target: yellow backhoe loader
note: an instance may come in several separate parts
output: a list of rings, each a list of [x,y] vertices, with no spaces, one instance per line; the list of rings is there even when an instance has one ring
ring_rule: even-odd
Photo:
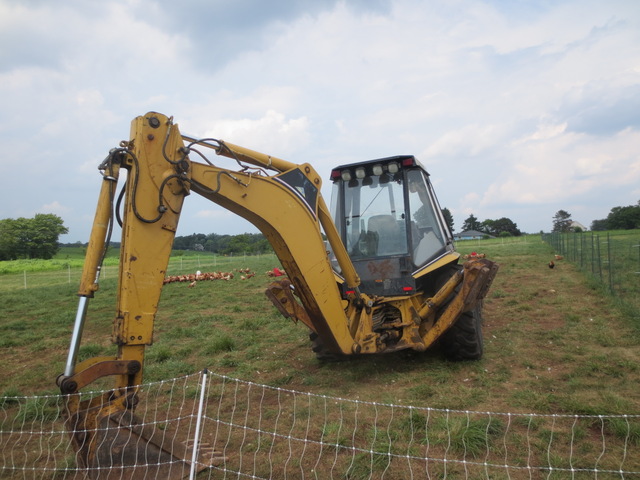
[[[194,192],[250,221],[267,237],[287,275],[269,285],[266,295],[284,316],[303,323],[309,329],[313,350],[320,359],[388,353],[404,349],[423,351],[438,342],[451,359],[479,359],[482,354],[482,302],[499,267],[488,259],[474,259],[461,264],[427,172],[413,156],[402,155],[335,167],[329,176],[334,188],[330,209],[321,196],[321,179],[311,165],[293,163],[213,138],[197,139],[181,134],[173,119],[153,111],[133,120],[129,139],[110,151],[99,168],[103,178],[79,291],[79,302],[65,370],[56,380],[67,401],[67,424],[80,465],[94,478],[137,478],[144,473],[166,478],[163,466],[176,460],[190,463],[187,451],[164,451],[154,431],[137,423],[134,413],[143,376],[145,349],[152,344],[154,321],[184,198]],[[115,355],[76,362],[89,300],[97,292],[101,266],[116,220],[122,225],[117,303],[113,327]],[[79,390],[104,376],[113,378],[113,389],[100,397],[80,401]],[[219,167],[208,159],[207,151],[235,161],[234,169]],[[156,466],[130,467],[152,448]],[[127,178],[119,197],[116,186],[123,168]],[[140,453],[134,445],[133,438],[144,439],[145,453]],[[102,428],[110,425],[126,427],[113,429]]]

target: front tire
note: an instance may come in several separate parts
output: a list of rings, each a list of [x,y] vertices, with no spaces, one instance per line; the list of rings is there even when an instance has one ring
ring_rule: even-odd
[[[483,356],[482,311],[482,306],[478,305],[477,307],[470,311],[463,313],[458,319],[442,336],[442,342],[445,356],[450,360],[456,361],[473,360],[478,360]]]

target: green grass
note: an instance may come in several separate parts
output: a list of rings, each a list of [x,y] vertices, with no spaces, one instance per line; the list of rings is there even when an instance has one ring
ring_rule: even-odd
[[[625,230],[622,231],[588,232],[577,234],[559,234],[545,235],[544,239],[550,243],[558,253],[563,255],[581,269],[597,286],[615,297],[627,314],[635,317],[640,322],[640,253],[640,230]]]
[[[179,283],[164,286],[154,331],[154,345],[147,349],[145,379],[154,380],[195,372],[205,367],[241,378],[254,378],[258,371],[263,382],[343,395],[368,394],[381,401],[446,408],[498,408],[548,412],[587,405],[602,412],[619,411],[619,405],[609,403],[604,391],[618,392],[632,410],[639,408],[640,398],[630,387],[640,376],[638,365],[639,340],[634,319],[617,309],[615,302],[592,286],[570,262],[559,262],[554,271],[545,266],[554,253],[537,235],[521,239],[500,239],[457,245],[461,253],[482,252],[500,263],[500,271],[485,303],[485,357],[479,362],[448,363],[436,349],[422,354],[407,352],[378,357],[364,357],[337,364],[319,364],[310,350],[306,329],[281,317],[262,294],[270,279],[263,273],[277,265],[275,257],[220,257],[196,252],[172,257],[169,267],[183,272],[220,271],[250,268],[258,274],[249,280],[199,282],[195,288]],[[3,286],[4,275],[0,275],[0,344],[9,374],[0,378],[0,391],[11,388],[25,394],[55,391],[54,378],[62,371],[77,303],[76,282],[64,282],[31,288]],[[91,300],[80,358],[115,354],[110,339],[116,292],[115,271],[108,270],[97,295]],[[48,271],[34,272],[49,281]],[[393,385],[392,389],[378,389],[380,385]],[[71,252],[60,252],[73,260]]]
[[[275,257],[215,257],[211,255],[172,256],[170,267],[174,272],[227,271],[250,267],[257,275],[249,280],[198,282],[194,289],[181,282],[164,286],[155,323],[154,344],[146,350],[145,381],[169,379],[204,370],[253,382],[326,396],[331,414],[323,423],[311,425],[313,439],[323,438],[331,445],[324,447],[323,454],[346,464],[346,478],[368,478],[369,474],[401,479],[403,474],[389,454],[422,456],[428,447],[431,457],[463,454],[482,462],[488,449],[494,458],[503,458],[505,441],[508,445],[509,461],[526,459],[526,439],[543,450],[553,441],[552,466],[564,461],[571,437],[598,440],[601,431],[637,447],[640,436],[636,421],[615,418],[571,430],[571,422],[552,437],[548,418],[449,413],[447,409],[464,411],[594,415],[633,414],[640,411],[640,342],[636,320],[620,309],[614,298],[599,290],[571,261],[559,261],[553,271],[546,266],[554,251],[537,237],[513,241],[489,241],[471,246],[457,245],[461,253],[480,252],[499,263],[501,268],[485,303],[485,355],[480,361],[451,363],[436,348],[423,353],[408,352],[356,358],[340,363],[319,363],[310,348],[307,329],[281,317],[263,294],[270,280],[264,273],[278,264]],[[0,350],[5,374],[0,379],[0,387],[6,409],[18,407],[15,397],[57,393],[55,379],[64,368],[77,302],[77,281],[51,282],[50,271],[42,271],[38,287],[8,286],[3,280],[16,274],[0,274]],[[116,348],[110,341],[117,292],[115,266],[101,279],[100,289],[90,302],[80,358],[115,354]],[[279,433],[301,428],[300,436],[306,435],[306,402],[299,402],[297,413],[299,426],[287,423],[294,420],[279,415],[278,402],[291,401],[280,397],[260,404],[262,422],[279,420]],[[55,413],[28,401],[20,415],[26,419],[48,421]],[[431,478],[454,478],[465,473],[461,465],[435,465]],[[385,404],[377,408],[332,401],[333,396]],[[374,453],[349,451],[352,440]],[[387,405],[413,405],[415,409],[390,409]],[[353,434],[355,411],[359,412],[358,434]],[[228,409],[243,409],[242,402],[234,402]],[[295,479],[296,465],[292,458],[289,468]],[[324,406],[308,407],[317,414]],[[244,419],[244,414],[236,413],[235,422]],[[271,448],[266,439],[261,451]],[[597,444],[589,454],[598,455]],[[407,447],[407,437],[415,440]]]

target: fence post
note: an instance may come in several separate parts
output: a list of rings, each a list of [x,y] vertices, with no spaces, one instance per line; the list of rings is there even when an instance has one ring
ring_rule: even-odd
[[[596,271],[595,266],[595,248],[594,243],[596,236],[596,235],[592,233],[591,236],[591,266],[592,274],[595,276]]]
[[[27,289],[27,279],[26,270],[23,271],[24,281],[24,289]]]
[[[208,371],[205,367],[203,371],[199,404],[193,441],[192,462],[191,460],[190,480],[194,480],[197,469],[198,450],[199,446],[200,433],[204,402]]]
[[[614,293],[613,285],[612,270],[613,268],[611,260],[611,246],[610,235],[608,231],[607,233],[607,248],[608,260],[609,280],[609,284],[611,293]]]

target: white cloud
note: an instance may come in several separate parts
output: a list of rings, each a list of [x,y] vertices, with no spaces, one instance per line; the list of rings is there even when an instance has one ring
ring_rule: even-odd
[[[276,156],[291,154],[302,149],[308,144],[310,139],[308,118],[304,117],[287,119],[284,114],[269,109],[262,117],[255,119],[247,118],[218,120],[205,132],[205,136],[215,136],[222,140],[227,139],[232,143],[247,146],[252,145],[250,149],[262,151],[263,153],[278,152]]]
[[[197,218],[204,219],[222,220],[232,218],[234,217],[234,214],[226,210],[220,209],[216,209],[212,208],[204,210],[199,210],[193,215]]]
[[[528,136],[521,140],[516,140],[515,144],[524,144],[531,141],[535,141],[548,140],[556,137],[564,133],[567,128],[567,123],[558,124],[554,124],[544,123],[539,125],[536,131],[532,134]]]
[[[519,157],[508,171],[504,172],[500,178],[489,186],[481,201],[482,205],[493,206],[509,202],[532,205],[538,204],[542,205],[554,202],[570,202],[575,198],[612,189],[624,189],[630,186],[640,184],[640,155],[637,150],[640,140],[640,131],[626,130],[612,138],[590,137],[583,134],[564,132],[543,140],[531,138],[528,142],[516,142],[517,148],[509,151],[514,154],[518,153]],[[612,208],[616,204],[612,204],[607,207]]]
[[[504,141],[504,133],[501,126],[497,125],[482,125],[475,124],[471,125],[465,125],[458,129],[446,132],[432,144],[427,147],[420,156],[426,160],[444,157],[450,158],[476,156],[480,155],[488,149],[494,148]],[[467,173],[472,174],[475,172],[471,168]]]
[[[313,163],[324,179],[335,164],[397,154],[417,154],[433,175],[441,205],[451,208],[458,224],[471,212],[481,219],[509,216],[525,231],[548,229],[553,212],[570,204],[601,219],[611,207],[638,201],[640,131],[640,13],[633,1],[561,0],[553,3],[392,0],[385,2],[287,2],[272,6],[233,4],[188,2],[184,5],[150,0],[69,1],[62,4],[0,0],[0,42],[13,47],[0,52],[1,139],[6,147],[0,163],[5,170],[21,169],[35,186],[29,193],[12,184],[3,192],[9,199],[0,217],[12,217],[17,206],[31,212],[46,204],[73,205],[74,215],[64,219],[79,240],[87,240],[89,225],[79,218],[92,215],[100,181],[95,168],[110,148],[128,136],[130,119],[153,109],[173,116],[187,134],[216,137],[290,160]],[[195,209],[184,213],[180,228],[187,232],[235,229],[233,215],[214,225],[204,224],[198,201]]]
[[[55,214],[61,217],[63,217],[72,212],[72,209],[61,204],[57,201],[53,201],[52,203],[46,204],[41,207],[40,211],[35,213],[48,213]]]
[[[89,89],[77,92],[76,97],[76,101],[79,106],[85,108],[98,108],[103,106],[104,102],[103,96],[99,90],[93,89]]]

